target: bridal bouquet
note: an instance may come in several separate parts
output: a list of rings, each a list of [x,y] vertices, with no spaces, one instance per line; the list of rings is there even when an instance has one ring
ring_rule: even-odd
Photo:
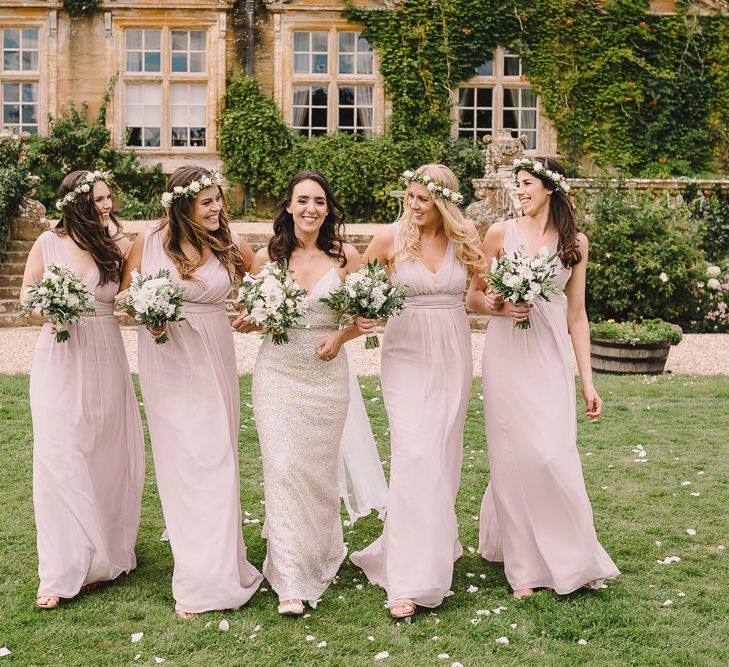
[[[263,334],[272,333],[273,344],[280,345],[290,342],[286,329],[294,325],[305,312],[307,291],[300,287],[296,281],[287,274],[287,266],[285,262],[281,265],[268,261],[255,276],[246,272],[238,289],[236,303],[248,310],[243,319],[262,327]]]
[[[67,342],[70,338],[68,323],[77,322],[81,325],[85,325],[84,314],[91,314],[95,313],[94,300],[94,295],[86,289],[82,279],[66,265],[60,264],[50,264],[44,272],[41,280],[27,287],[25,291],[25,300],[20,312],[20,317],[29,315],[33,311],[40,315],[47,316],[56,328],[55,342]]]
[[[352,273],[348,274],[345,280],[339,288],[320,300],[339,314],[340,329],[348,317],[362,316],[372,320],[381,317],[389,317],[402,311],[406,295],[405,287],[401,284],[393,285],[389,279],[385,267],[376,259]],[[380,347],[377,335],[373,333],[367,335],[364,348],[369,349]]]
[[[116,298],[121,308],[141,325],[158,328],[169,322],[179,322],[185,319],[183,314],[184,288],[177,287],[171,282],[169,270],[163,269],[154,275],[143,275],[135,270],[131,273],[132,280],[128,289]],[[166,332],[161,336],[155,339],[156,344],[160,345],[168,342],[168,336]]]
[[[546,248],[542,248],[536,257],[531,258],[525,255],[523,246],[516,250],[493,258],[490,271],[483,279],[490,284],[493,291],[506,301],[531,304],[540,299],[549,301],[549,295],[562,292],[553,284],[556,274],[554,261],[557,253],[550,255]],[[531,325],[528,317],[523,321],[514,323],[514,328],[529,329]]]

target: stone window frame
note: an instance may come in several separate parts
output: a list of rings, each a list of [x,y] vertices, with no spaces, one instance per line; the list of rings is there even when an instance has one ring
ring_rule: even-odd
[[[37,93],[35,102],[37,123],[32,124],[39,135],[47,132],[47,117],[49,112],[48,99],[49,84],[48,79],[48,16],[40,18],[0,18],[0,46],[3,51],[0,58],[0,129],[6,127],[14,132],[22,132],[22,108],[20,121],[18,125],[5,125],[4,120],[4,84],[17,83],[35,84]],[[4,29],[32,29],[38,31],[38,43],[37,56],[38,68],[34,70],[4,70]],[[19,103],[22,107],[22,86],[20,92],[21,99]]]
[[[115,90],[114,111],[112,121],[114,143],[123,148],[133,149],[144,160],[146,155],[156,158],[161,155],[169,158],[162,158],[162,163],[177,164],[185,155],[196,155],[207,158],[214,158],[217,165],[217,128],[216,113],[225,91],[224,54],[222,58],[215,40],[223,40],[217,16],[184,19],[172,17],[162,20],[140,17],[122,17],[114,20],[115,46],[114,57],[119,76]],[[131,83],[154,84],[161,86],[162,108],[159,146],[130,146],[126,144],[126,86]],[[172,86],[176,84],[203,84],[207,86],[206,129],[205,146],[174,146],[172,135]],[[128,29],[161,30],[161,72],[126,72],[126,33]],[[202,72],[172,72],[172,31],[201,31],[206,33],[206,69]]]
[[[290,127],[294,128],[294,87],[299,86],[321,86],[327,90],[327,134],[338,130],[339,104],[339,86],[366,86],[372,88],[372,129],[365,136],[372,136],[384,133],[385,110],[385,100],[382,78],[379,72],[376,52],[372,51],[372,74],[339,74],[339,33],[344,32],[362,33],[363,28],[350,23],[343,19],[288,16],[285,12],[280,20],[279,56],[276,60],[276,70],[274,76],[274,97],[282,113],[284,120]],[[328,73],[294,73],[294,32],[327,32]]]
[[[456,137],[463,136],[459,131],[459,101],[460,89],[464,88],[485,89],[492,89],[492,103],[490,108],[492,115],[492,130],[490,134],[495,135],[502,129],[503,116],[505,100],[504,91],[508,89],[533,89],[532,84],[524,74],[521,62],[519,68],[520,75],[505,75],[505,57],[517,57],[505,48],[500,46],[493,50],[491,74],[476,74],[473,78],[461,83],[454,91],[453,95],[452,120],[452,136]],[[531,149],[524,149],[526,154],[551,155],[556,154],[556,139],[554,130],[548,119],[543,116],[541,109],[541,100],[537,93],[536,98],[536,147]]]

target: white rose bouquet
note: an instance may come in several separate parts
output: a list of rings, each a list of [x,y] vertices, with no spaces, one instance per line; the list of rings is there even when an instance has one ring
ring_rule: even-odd
[[[246,272],[238,288],[236,303],[248,311],[243,319],[262,327],[263,334],[272,333],[273,344],[280,345],[290,342],[286,329],[294,325],[305,312],[307,307],[306,301],[307,291],[300,287],[296,281],[287,274],[287,265],[285,261],[280,265],[273,262],[267,262],[256,276]]]
[[[25,300],[20,312],[20,317],[29,315],[33,311],[40,315],[47,316],[56,328],[55,342],[67,342],[70,338],[68,323],[77,322],[81,325],[85,325],[84,314],[94,314],[94,294],[87,290],[81,278],[71,270],[69,266],[62,264],[50,264],[44,272],[41,280],[27,287],[24,294]]]
[[[385,267],[376,260],[349,274],[339,288],[320,300],[339,314],[340,329],[348,318],[362,316],[372,320],[381,317],[389,317],[400,312],[404,305],[406,294],[405,287],[401,284],[393,285],[389,279]],[[367,335],[364,348],[369,349],[380,347],[377,335],[373,333]]]
[[[132,281],[125,293],[121,293],[117,298],[120,307],[128,314],[134,317],[139,324],[156,328],[162,327],[166,322],[179,322],[185,319],[183,311],[184,293],[184,288],[177,287],[171,282],[169,270],[163,269],[154,275],[143,275],[134,270],[131,275]],[[164,344],[169,340],[166,332],[161,336],[155,339],[155,344]]]
[[[524,303],[531,304],[540,299],[549,301],[550,295],[562,293],[560,289],[555,286],[554,281],[556,274],[554,261],[558,254],[550,254],[546,248],[542,248],[536,257],[531,258],[525,255],[524,247],[520,247],[516,250],[493,258],[490,270],[483,278],[502,299],[516,303]],[[529,329],[531,325],[528,316],[524,321],[514,323],[514,328]]]

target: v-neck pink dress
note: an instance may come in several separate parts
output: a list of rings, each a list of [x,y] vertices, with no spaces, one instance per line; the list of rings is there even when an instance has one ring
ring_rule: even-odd
[[[466,267],[456,259],[454,242],[449,240],[442,266],[437,273],[430,272],[421,261],[412,261],[402,252],[398,257],[392,281],[406,286],[408,296],[402,314],[388,319],[383,340],[381,382],[391,437],[391,468],[387,516],[382,536],[366,548],[351,555],[352,562],[362,568],[370,581],[386,589],[388,608],[406,600],[425,607],[435,607],[441,604],[451,585],[454,561],[462,554],[454,506],[460,482],[465,417],[472,383],[472,359],[470,331],[463,298],[468,276]],[[402,247],[403,235],[400,223],[395,222],[395,248]]]
[[[99,285],[99,271],[95,268],[84,280],[87,289],[94,293],[96,314],[86,317],[86,325],[69,324],[70,341],[57,343],[48,323],[44,324],[35,349],[30,379],[30,401],[33,424],[33,496],[37,538],[40,583],[37,595],[71,598],[86,584],[111,580],[136,568],[135,545],[140,518],[144,470],[144,440],[138,407],[120,329],[113,315],[114,299],[118,289],[118,281]],[[49,229],[40,236],[44,266],[69,263],[58,235]]]
[[[530,314],[531,329],[514,329],[512,317],[495,316],[490,319],[483,351],[484,411],[491,478],[481,506],[479,553],[489,561],[504,561],[506,578],[513,589],[548,587],[561,594],[572,592],[589,582],[616,577],[619,571],[597,539],[576,443],[576,395],[565,309],[565,296],[552,296],[550,301],[537,300]],[[528,244],[515,219],[506,223],[504,251],[511,252],[522,246],[529,252]],[[556,285],[563,290],[572,273],[557,260]]]
[[[168,324],[168,342],[157,346],[145,326],[138,329],[139,374],[152,446],[158,488],[174,562],[172,590],[177,610],[192,612],[238,608],[248,601],[260,584],[262,576],[246,559],[246,550],[242,535],[238,449],[240,414],[239,386],[232,331],[223,303],[231,290],[231,276],[214,254],[196,273],[199,283],[182,280],[163,246],[165,227],[147,227],[141,268],[143,274],[155,274],[161,269],[169,269],[172,282],[185,288],[184,322]]]

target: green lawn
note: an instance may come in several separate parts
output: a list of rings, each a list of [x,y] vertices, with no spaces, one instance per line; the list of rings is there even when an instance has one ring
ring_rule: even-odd
[[[114,585],[82,595],[51,613],[32,608],[37,582],[31,495],[32,436],[27,398],[28,376],[1,376],[0,381],[0,644],[13,652],[0,665],[153,665],[159,656],[169,665],[345,665],[422,666],[461,663],[466,667],[493,665],[604,665],[727,666],[729,659],[729,551],[717,547],[729,543],[729,377],[597,377],[605,403],[605,416],[593,425],[580,418],[579,445],[599,537],[624,574],[605,590],[562,597],[544,591],[517,603],[511,597],[501,567],[489,565],[468,548],[477,546],[477,516],[488,473],[478,380],[475,384],[467,423],[463,478],[457,508],[465,554],[456,564],[451,597],[436,611],[419,613],[411,624],[392,622],[383,608],[384,592],[368,583],[347,560],[338,579],[309,618],[278,618],[274,593],[260,591],[241,611],[208,613],[186,623],[174,617],[170,586],[172,564],[168,544],[158,541],[163,525],[149,454],[137,570]],[[242,424],[240,442],[243,509],[263,519],[261,466],[250,406],[250,377],[241,378]],[[362,380],[364,395],[384,461],[389,456],[384,409],[376,377]],[[379,534],[382,525],[374,515],[344,530],[351,550],[361,548]],[[251,561],[260,567],[265,552],[258,523],[243,527]],[[647,463],[635,463],[637,444],[645,447]],[[501,607],[506,611],[478,616],[475,610]],[[663,566],[655,561],[674,555],[683,560]],[[374,655],[388,650],[388,659],[375,664]],[[132,644],[130,634],[144,631],[142,641]],[[219,631],[217,623],[226,618],[231,630]],[[507,646],[495,642],[501,635],[510,639]],[[465,592],[471,584],[479,587],[476,593]]]

